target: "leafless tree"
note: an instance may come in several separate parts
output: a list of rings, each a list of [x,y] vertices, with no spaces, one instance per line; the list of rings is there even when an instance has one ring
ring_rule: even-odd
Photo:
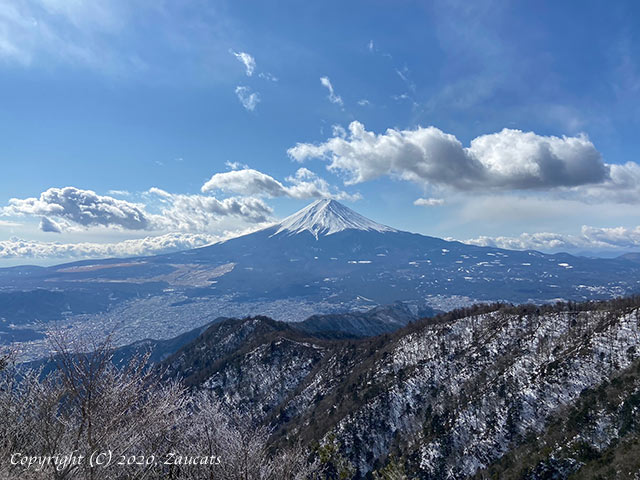
[[[124,366],[114,366],[111,339],[92,345],[75,345],[61,335],[54,335],[56,368],[46,376],[43,369],[23,371],[10,364],[0,370],[0,478],[14,479],[156,479],[289,480],[309,478],[315,466],[307,462],[306,451],[299,447],[274,451],[270,447],[270,430],[265,427],[257,427],[247,419],[226,409],[220,401],[205,393],[190,394],[176,381],[168,381],[147,365],[147,356],[136,357]],[[48,461],[41,467],[20,465],[20,460],[27,457],[54,458],[72,453],[76,460],[64,464]],[[96,454],[102,454],[98,465]]]
[[[205,476],[202,466],[183,470],[180,478],[199,479],[207,478],[223,480],[300,480],[311,477],[318,465],[309,463],[307,452],[298,445],[273,452],[269,445],[270,429],[266,427],[255,427],[253,420],[240,412],[231,412],[220,400],[205,392],[200,392],[192,397],[192,414],[189,420],[188,438],[185,443],[194,451],[206,455],[216,455],[220,457],[219,464],[208,469],[209,476]]]

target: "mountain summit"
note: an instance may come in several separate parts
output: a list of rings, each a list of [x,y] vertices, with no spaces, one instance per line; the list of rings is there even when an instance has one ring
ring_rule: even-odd
[[[320,199],[286,218],[275,226],[278,230],[272,235],[284,234],[293,235],[308,231],[317,238],[321,235],[326,236],[348,229],[367,231],[386,232],[397,232],[393,228],[380,224],[366,218],[338,202],[331,199]]]

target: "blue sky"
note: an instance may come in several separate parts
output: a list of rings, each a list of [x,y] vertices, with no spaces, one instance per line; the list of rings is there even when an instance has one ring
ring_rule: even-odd
[[[640,153],[640,5],[636,2],[502,2],[498,1],[236,2],[117,0],[96,3],[80,0],[0,1],[0,265],[58,262],[69,258],[150,253],[195,246],[260,227],[289,214],[318,197],[333,196],[368,217],[401,229],[480,244],[611,255],[639,249]]]

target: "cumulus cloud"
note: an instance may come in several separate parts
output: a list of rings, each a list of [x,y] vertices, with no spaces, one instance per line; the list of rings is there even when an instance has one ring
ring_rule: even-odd
[[[255,58],[248,53],[244,52],[236,52],[231,49],[231,53],[243,64],[245,68],[245,72],[247,76],[252,76],[254,72],[256,65]]]
[[[474,190],[530,190],[604,183],[609,180],[611,167],[603,162],[600,154],[586,136],[566,137],[544,136],[512,129],[504,129],[500,132],[475,138],[467,148],[456,137],[435,127],[421,127],[411,130],[388,129],[383,135],[368,131],[360,122],[355,121],[349,124],[349,137],[335,136],[320,144],[300,143],[288,150],[289,156],[298,161],[314,158],[322,158],[329,161],[329,170],[341,172],[347,175],[346,184],[356,184],[387,175],[418,183],[443,186],[463,191]]]
[[[338,95],[336,95],[332,84],[329,78],[325,76],[320,78],[321,84],[328,89],[329,93],[328,97],[331,102],[338,105],[343,106],[343,102],[342,98]]]
[[[640,225],[633,228],[620,227],[606,228],[583,226],[581,232],[583,238],[586,238],[603,245],[622,248],[635,248],[640,247]]]
[[[628,249],[635,249],[640,247],[640,225],[634,228],[620,227],[607,228],[595,227],[584,225],[579,235],[566,235],[548,232],[532,233],[524,233],[515,237],[500,236],[496,237],[483,236],[463,241],[466,243],[481,246],[490,246],[508,249],[525,250],[531,249],[536,250],[558,251],[564,249],[568,250],[585,249],[603,249],[624,251]]]
[[[360,197],[356,195],[352,195],[331,188],[327,181],[319,177],[314,173],[305,168],[298,169],[295,174],[285,179],[291,185],[285,185],[274,178],[262,172],[248,168],[239,170],[234,170],[213,175],[201,188],[203,193],[219,190],[219,191],[236,193],[244,195],[254,195],[272,197],[288,197],[301,199],[322,197],[323,198],[332,198],[340,200],[353,200]]]
[[[445,202],[444,199],[438,198],[417,198],[413,203],[417,206],[423,206],[427,207],[438,206],[444,205]]]
[[[229,192],[240,193],[244,195],[265,195],[275,197],[286,195],[285,187],[273,177],[256,170],[248,168],[243,168],[221,173],[216,173],[202,186],[201,191],[204,193],[219,190],[225,192]]]
[[[154,224],[157,230],[206,231],[216,227],[221,218],[233,216],[245,222],[257,224],[269,221],[274,211],[260,199],[252,197],[231,197],[220,200],[209,196],[170,193],[161,189],[153,187],[147,192],[162,201],[161,215],[154,215]]]
[[[90,190],[84,190],[73,187],[65,187],[63,188],[51,188],[42,193],[38,198],[34,197],[23,199],[11,198],[8,205],[0,210],[0,214],[4,216],[39,216],[46,217],[49,221],[42,221],[46,228],[55,228],[49,217],[55,217],[84,227],[101,226],[120,228],[128,230],[141,230],[150,229],[151,221],[143,205],[118,199],[108,196],[101,196]]]
[[[42,217],[39,227],[41,231],[46,232],[57,233],[61,233],[62,229],[60,225],[47,217]]]
[[[319,177],[313,172],[305,168],[299,168],[295,174],[286,178],[291,185],[286,187],[287,195],[293,198],[307,199],[308,198],[332,198],[338,200],[346,200],[353,201],[361,198],[360,193],[352,194],[332,188],[327,181]]]
[[[139,256],[167,253],[199,247],[214,243],[225,238],[208,234],[178,233],[171,233],[163,235],[126,240],[115,243],[95,243],[91,242],[67,243],[32,241],[14,238],[4,241],[0,241],[0,259],[22,258],[41,259],[60,259],[93,258]]]
[[[255,92],[252,92],[251,88],[246,86],[236,86],[235,92],[239,100],[244,108],[249,111],[254,111],[257,105],[260,101],[259,93]]]
[[[600,154],[585,135],[570,137],[541,136],[531,132],[503,128],[501,132],[478,137],[472,140],[468,153],[478,159],[488,171],[491,177],[498,179],[497,185],[502,187],[524,189],[532,188],[583,185],[603,182],[609,178],[609,167],[605,165]]]
[[[624,164],[610,164],[606,166],[609,168],[609,178],[600,184],[591,185],[578,189],[572,189],[571,193],[577,194],[589,201],[594,202],[613,201],[619,203],[625,203],[632,204],[640,202],[640,165],[633,162],[628,162]]]
[[[548,232],[542,232],[538,233],[523,233],[517,237],[499,236],[495,237],[485,236],[480,236],[472,239],[462,240],[464,243],[481,246],[486,246],[517,250],[552,250],[556,251],[562,249],[576,249],[577,245],[574,237]]]
[[[233,197],[222,199],[200,195],[174,194],[154,187],[143,196],[146,204],[129,202],[108,196],[101,196],[90,190],[83,190],[73,187],[47,189],[38,198],[10,199],[9,205],[0,209],[0,215],[17,217],[24,216],[41,217],[40,226],[41,231],[58,233],[76,228],[104,227],[132,231],[182,231],[203,232],[218,228],[221,221],[228,217],[251,224],[256,224],[269,221],[274,211],[260,199],[251,197]]]

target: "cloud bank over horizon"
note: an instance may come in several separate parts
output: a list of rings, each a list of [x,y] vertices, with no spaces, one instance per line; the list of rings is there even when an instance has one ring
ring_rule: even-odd
[[[14,238],[0,242],[0,260],[15,259],[49,260],[96,259],[101,258],[143,256],[175,252],[209,245],[225,239],[225,237],[205,234],[179,233],[175,232],[161,235],[149,236],[139,239],[131,239],[109,243],[85,242],[69,243],[47,242]]]
[[[622,227],[602,228],[583,225],[580,234],[568,235],[548,232],[530,233],[523,233],[517,237],[501,236],[496,237],[482,236],[476,238],[460,240],[464,243],[480,246],[487,246],[517,250],[541,250],[545,251],[582,250],[603,250],[623,252],[627,250],[640,248],[640,226],[633,228]]]

